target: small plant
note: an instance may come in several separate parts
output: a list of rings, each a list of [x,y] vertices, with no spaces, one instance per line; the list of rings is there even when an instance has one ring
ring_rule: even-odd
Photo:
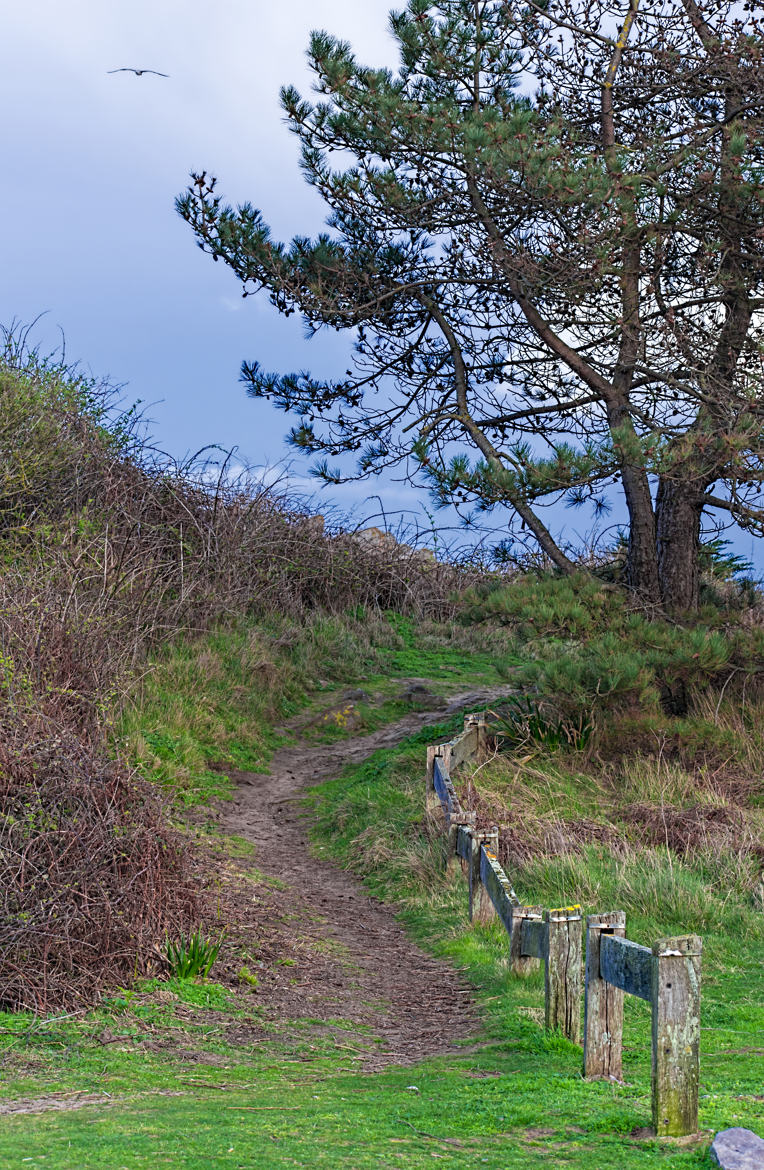
[[[199,928],[187,937],[182,932],[177,942],[167,939],[165,943],[165,954],[173,977],[181,979],[206,978],[210,971],[217,957],[225,935],[221,935],[217,941],[206,939],[202,934]]]
[[[241,967],[237,973],[237,977],[240,982],[254,988],[258,986],[258,977],[246,965]]]

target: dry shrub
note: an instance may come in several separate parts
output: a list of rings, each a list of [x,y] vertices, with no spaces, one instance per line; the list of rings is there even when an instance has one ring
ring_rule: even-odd
[[[184,631],[201,632],[223,618],[277,613],[298,619],[314,610],[337,614],[360,607],[441,619],[454,613],[456,590],[475,575],[390,539],[379,545],[370,544],[310,513],[309,509],[253,471],[232,470],[228,457],[215,464],[201,457],[180,463],[153,450],[127,415],[109,419],[109,392],[46,368],[11,369],[0,360],[0,456],[5,470],[0,493],[0,539],[4,556],[0,584],[0,603],[6,635],[18,670],[38,677],[52,669],[63,676],[51,679],[53,687],[72,688],[79,695],[110,692],[152,648]]]
[[[172,935],[195,918],[197,904],[178,837],[166,824],[160,804],[148,785],[129,777],[118,765],[102,760],[71,732],[48,724],[38,714],[9,723],[6,712],[0,742],[0,1005],[4,1010],[25,1009],[42,1012],[55,1007],[68,1009],[92,1002],[105,982],[114,985],[146,972],[156,959],[153,947],[168,932]]]
[[[625,808],[620,815],[630,827],[634,839],[642,845],[664,845],[681,856],[700,855],[708,851],[715,852],[723,850],[740,854],[750,853],[764,861],[764,847],[747,825],[743,810],[725,805],[696,804],[688,807],[658,806],[640,801]]]

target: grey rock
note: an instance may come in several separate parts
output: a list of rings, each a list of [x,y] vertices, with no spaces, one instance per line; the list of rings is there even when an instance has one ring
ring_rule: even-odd
[[[356,702],[363,701],[367,701],[370,699],[370,695],[362,689],[358,688],[359,689],[350,689],[343,693],[343,700]]]
[[[445,706],[445,700],[434,694],[425,686],[418,683],[413,683],[401,694],[400,698],[405,702],[411,703],[429,709],[438,709]]]
[[[710,1150],[712,1157],[723,1170],[764,1170],[764,1141],[750,1130],[740,1127],[733,1127],[719,1132],[715,1137]]]

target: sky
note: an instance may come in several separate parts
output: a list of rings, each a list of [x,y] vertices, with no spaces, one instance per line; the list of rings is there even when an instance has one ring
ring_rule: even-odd
[[[263,295],[244,299],[231,271],[202,253],[172,205],[194,169],[215,173],[225,200],[257,205],[279,239],[314,232],[323,226],[324,206],[299,173],[297,142],[284,123],[278,97],[280,85],[294,84],[306,94],[311,84],[305,54],[311,29],[322,28],[349,41],[361,61],[394,67],[398,54],[387,27],[392,0],[291,0],[290,4],[259,0],[26,0],[5,7],[0,52],[0,101],[3,112],[0,324],[29,323],[43,313],[31,336],[44,353],[66,342],[66,356],[94,375],[124,387],[125,402],[140,400],[158,445],[178,458],[214,443],[239,450],[242,459],[267,468],[289,459],[293,486],[300,491],[319,491],[307,476],[307,468],[283,442],[291,420],[268,403],[249,400],[237,378],[244,358],[280,372],[307,368],[320,377],[346,368],[349,340],[331,333],[306,341],[299,319],[280,317]],[[426,494],[389,478],[320,491],[317,507],[355,512],[355,521],[379,522],[380,505],[393,523],[402,510],[427,526]],[[584,544],[592,522],[588,514],[559,509],[554,518],[570,539]],[[108,72],[123,67],[157,69],[169,77]],[[745,556],[753,551],[750,537],[735,542]],[[453,523],[453,518],[440,516],[437,525]],[[617,508],[607,523],[621,519]]]
[[[345,368],[348,340],[332,335],[306,341],[298,318],[283,319],[262,296],[243,299],[234,274],[204,255],[172,205],[194,169],[216,173],[226,199],[255,203],[280,237],[319,230],[325,208],[298,171],[298,143],[285,126],[278,96],[281,84],[293,83],[306,93],[311,83],[305,55],[311,29],[324,28],[351,41],[362,60],[394,65],[397,53],[387,30],[390,0],[292,0],[288,5],[256,0],[67,0],[26,0],[5,10],[0,65],[0,98],[4,112],[0,323],[28,322],[45,313],[32,335],[44,351],[65,342],[67,355],[95,375],[125,386],[126,400],[143,402],[159,445],[177,457],[214,442],[227,449],[236,446],[252,463],[270,465],[295,455],[282,441],[291,421],[267,403],[248,400],[237,378],[242,360],[258,360],[265,368],[283,371],[308,366],[320,375]],[[383,486],[387,508],[416,507],[420,494],[390,481]],[[332,490],[342,508],[361,501],[380,485],[371,484]],[[160,70],[170,77],[107,72],[127,66]],[[294,463],[294,481],[303,485],[306,464]]]

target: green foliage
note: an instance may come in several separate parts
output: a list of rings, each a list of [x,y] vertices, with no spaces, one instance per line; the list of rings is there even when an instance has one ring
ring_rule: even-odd
[[[582,638],[609,626],[625,609],[624,594],[603,584],[583,572],[575,576],[556,576],[549,574],[527,574],[514,579],[508,584],[497,578],[489,578],[464,592],[459,618],[467,625],[491,622],[508,626],[525,642],[554,636],[567,639]]]
[[[237,971],[237,977],[240,983],[242,983],[250,987],[257,987],[258,983],[258,978],[245,964]]]
[[[467,623],[501,622],[513,631],[524,659],[518,667],[516,653],[503,669],[506,676],[552,700],[570,716],[586,720],[591,712],[635,702],[648,709],[662,703],[677,714],[683,714],[694,691],[728,678],[731,671],[759,674],[764,650],[764,631],[755,627],[747,629],[728,624],[728,613],[716,606],[706,606],[687,624],[649,617],[634,607],[625,591],[581,575],[570,577],[528,574],[504,585],[489,581],[466,592],[461,620]]]
[[[722,581],[726,581],[734,578],[747,578],[754,570],[753,564],[742,556],[733,552],[731,548],[731,542],[720,538],[716,538],[705,543],[701,547],[699,561],[699,566],[701,570],[709,572],[712,577]]]
[[[165,943],[165,954],[172,976],[179,979],[207,978],[224,941],[224,935],[214,941],[203,936],[201,929],[197,929],[187,936],[183,932],[176,941],[167,939]]]

